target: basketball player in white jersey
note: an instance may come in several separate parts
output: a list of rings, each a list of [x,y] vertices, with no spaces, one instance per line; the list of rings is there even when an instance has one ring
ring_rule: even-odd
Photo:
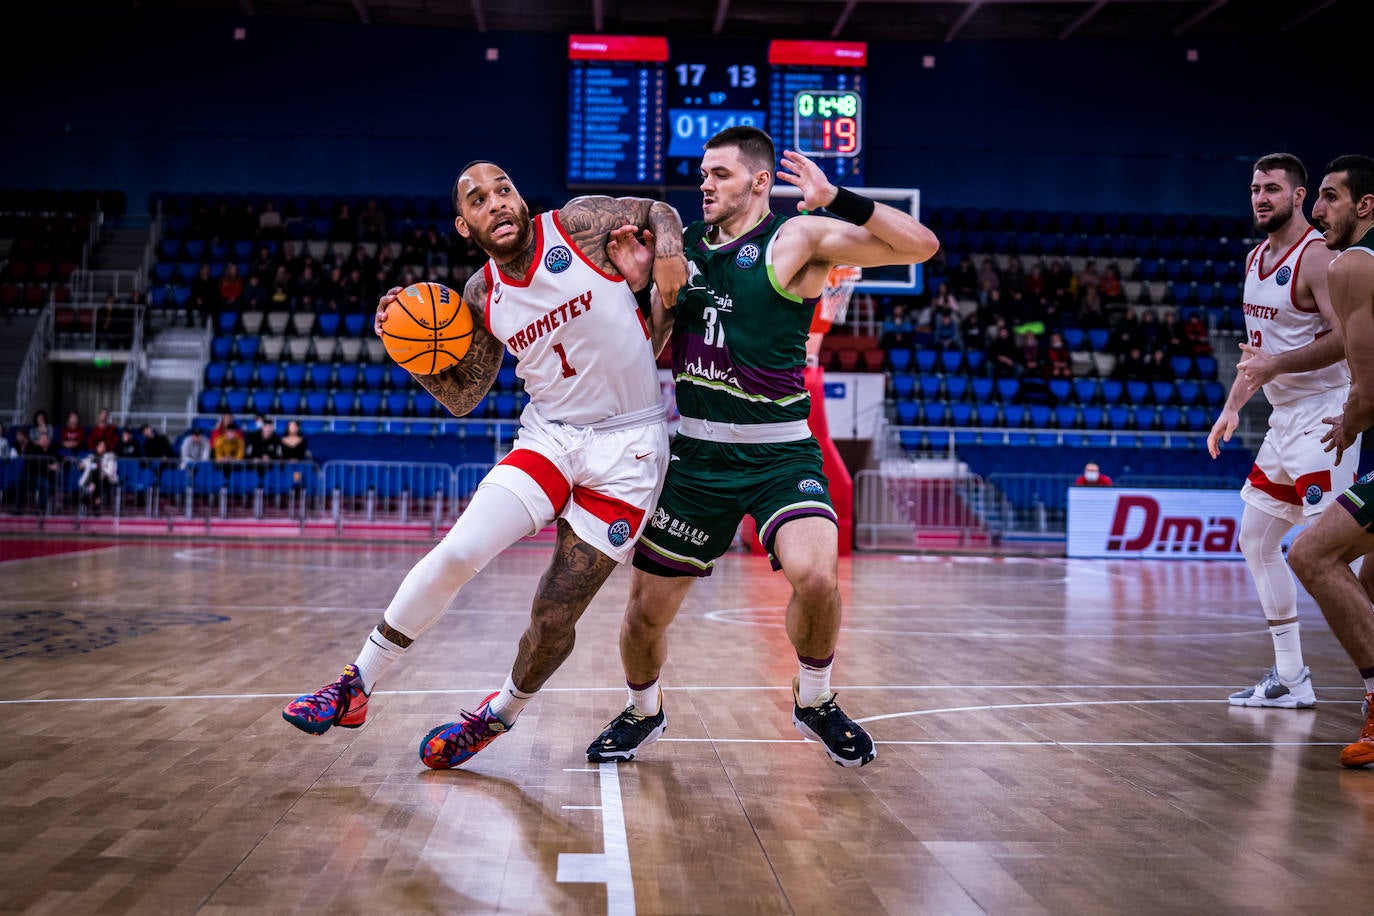
[[[1247,256],[1243,304],[1248,338],[1225,404],[1208,437],[1208,451],[1217,458],[1221,440],[1229,441],[1238,424],[1238,412],[1260,387],[1272,406],[1269,428],[1241,494],[1246,505],[1241,519],[1240,547],[1255,584],[1274,647],[1275,663],[1255,685],[1230,694],[1229,702],[1236,706],[1310,708],[1317,704],[1310,673],[1302,657],[1295,583],[1282,554],[1281,540],[1292,527],[1317,517],[1354,480],[1356,457],[1339,460],[1324,450],[1321,439],[1326,428],[1321,418],[1339,411],[1350,389],[1340,332],[1327,292],[1327,267],[1332,255],[1302,213],[1307,171],[1296,157],[1277,152],[1256,161],[1250,190],[1255,226],[1268,237]]]
[[[1339,157],[1328,165],[1313,210],[1314,221],[1323,229],[1326,246],[1340,252],[1331,262],[1328,273],[1332,303],[1342,328],[1352,381],[1351,395],[1340,411],[1328,418],[1327,446],[1338,456],[1359,450],[1359,435],[1374,423],[1374,157],[1350,155]],[[1374,764],[1374,607],[1374,474],[1367,474],[1337,498],[1338,509],[1327,513],[1296,539],[1289,551],[1293,569],[1320,606],[1329,625],[1360,672],[1364,685],[1364,722],[1359,738],[1341,750],[1340,763],[1351,768]],[[1358,557],[1364,557],[1358,577],[1349,565]]]
[[[519,642],[514,665],[503,687],[457,721],[434,728],[420,744],[423,764],[439,770],[461,764],[514,725],[523,708],[572,651],[577,620],[611,572],[628,557],[655,504],[670,454],[652,336],[634,295],[606,255],[608,233],[634,225],[655,245],[654,273],[673,297],[686,278],[680,218],[669,205],[640,198],[583,197],[533,218],[510,178],[496,164],[477,160],[463,169],[453,188],[456,231],[477,243],[491,258],[468,282],[462,295],[474,313],[475,329],[468,354],[452,368],[415,378],[455,415],[468,414],[488,391],[500,366],[503,345],[513,352],[529,398],[512,451],[487,475],[449,534],[410,571],[356,659],[337,681],[287,704],[283,718],[311,734],[364,724],[370,691],[413,642],[442,615],[461,587],[507,546],[557,521],[557,541],[552,563],[540,581],[528,627]],[[395,287],[380,299],[375,323],[379,332],[387,310],[403,291]],[[659,346],[666,335],[666,315],[658,305],[653,313]]]

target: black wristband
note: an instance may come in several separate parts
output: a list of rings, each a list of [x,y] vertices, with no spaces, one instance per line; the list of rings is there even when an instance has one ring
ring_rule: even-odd
[[[652,309],[651,300],[651,294],[652,284],[648,284],[642,290],[634,292],[635,301],[642,314],[647,315],[651,314]]]
[[[864,225],[872,216],[876,207],[876,201],[855,193],[843,187],[838,187],[835,199],[825,209],[837,217],[857,225]]]

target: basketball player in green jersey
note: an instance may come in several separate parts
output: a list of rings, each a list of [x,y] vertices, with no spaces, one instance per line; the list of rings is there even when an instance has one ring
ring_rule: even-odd
[[[1358,435],[1374,424],[1374,158],[1348,154],[1328,164],[1312,214],[1328,248],[1342,252],[1329,262],[1328,275],[1330,299],[1342,327],[1346,356],[1351,376],[1351,391],[1341,416],[1324,419],[1331,426],[1323,440],[1339,455],[1354,444]],[[1335,500],[1344,511],[1327,511],[1290,546],[1289,559],[1293,571],[1319,605],[1329,625],[1363,676],[1365,694],[1363,727],[1359,739],[1342,749],[1339,762],[1351,768],[1374,764],[1374,607],[1374,474],[1366,474]],[[1358,577],[1349,565],[1362,556],[1363,560]]]
[[[835,218],[809,214],[785,220],[769,211],[776,151],[768,135],[754,127],[731,127],[709,140],[700,168],[704,218],[683,231],[690,276],[675,304],[671,359],[681,420],[659,504],[636,549],[630,597],[619,640],[631,702],[587,749],[589,761],[627,760],[662,734],[666,721],[658,677],[666,657],[665,633],[695,579],[710,574],[713,562],[729,547],[744,515],[755,518],[764,549],[792,586],[785,627],[798,656],[799,674],[793,681],[794,724],[805,737],[821,741],[830,757],[842,766],[863,766],[876,755],[871,737],[838,708],[829,680],[842,615],[837,583],[838,531],[818,444],[808,429],[809,399],[803,380],[809,324],[828,272],[836,263],[863,267],[920,263],[939,249],[935,234],[908,214],[833,185],[817,165],[799,153],[784,151],[778,177],[802,191],[801,210],[827,209]],[[624,265],[617,257],[618,245],[607,250],[626,276],[648,276],[648,251],[629,244]]]

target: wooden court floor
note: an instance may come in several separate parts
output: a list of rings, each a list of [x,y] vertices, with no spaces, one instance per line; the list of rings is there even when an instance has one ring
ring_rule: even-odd
[[[792,729],[788,686],[795,664],[780,623],[786,584],[754,555],[729,555],[693,592],[672,633],[665,739],[628,765],[588,765],[583,748],[624,702],[615,639],[629,576],[620,569],[584,618],[574,654],[512,730],[456,772],[427,772],[416,757],[420,737],[502,684],[548,544],[514,548],[484,571],[376,692],[366,726],[310,738],[280,720],[285,701],[335,678],[423,548],[416,545],[0,541],[0,705],[0,913],[502,913],[783,914],[1374,913],[1374,771],[1343,771],[1337,750],[1359,732],[1359,679],[1304,594],[1304,644],[1321,702],[1315,711],[1231,709],[1224,695],[1257,679],[1273,654],[1242,563],[1073,561],[1023,558],[858,556],[841,564],[846,616],[834,680],[842,705],[878,739],[878,760],[858,771],[838,768]]]

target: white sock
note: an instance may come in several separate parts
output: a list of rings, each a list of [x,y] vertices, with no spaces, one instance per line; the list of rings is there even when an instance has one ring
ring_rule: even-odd
[[[652,716],[657,714],[661,705],[661,687],[657,677],[642,689],[628,688],[629,704],[634,707],[637,714],[645,716]]]
[[[491,700],[488,707],[490,711],[500,719],[508,728],[513,726],[526,705],[535,697],[536,693],[526,693],[521,691],[515,686],[512,676],[508,675],[504,685],[498,695]]]
[[[1271,624],[1269,629],[1274,647],[1277,672],[1282,680],[1293,682],[1299,677],[1304,666],[1300,637],[1300,624],[1296,619],[1290,622],[1275,626]]]
[[[830,687],[830,675],[833,665],[833,654],[824,666],[818,666],[799,661],[799,673],[797,693],[797,704],[802,707],[814,705],[819,701],[829,699],[832,694]]]
[[[355,662],[363,682],[364,691],[370,694],[379,680],[383,677],[393,664],[404,655],[407,649],[386,639],[375,626],[370,632]]]
[[[1363,680],[1366,693],[1374,693],[1374,677],[1364,677]]]

